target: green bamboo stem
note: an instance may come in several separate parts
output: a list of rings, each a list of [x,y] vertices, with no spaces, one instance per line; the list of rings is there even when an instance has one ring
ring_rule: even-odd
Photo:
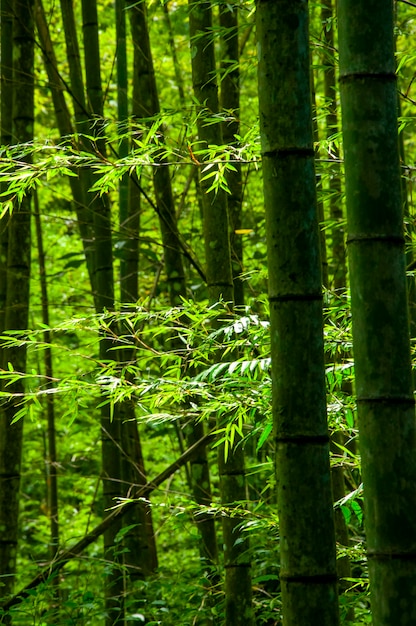
[[[236,138],[240,133],[240,85],[238,19],[238,3],[221,3],[219,11],[219,19],[221,30],[221,70],[223,74],[221,81],[220,100],[222,109],[227,115],[228,119],[222,124],[222,135],[224,144],[228,146],[236,146]],[[234,295],[234,301],[237,306],[244,306],[244,282],[240,279],[243,268],[243,238],[237,231],[242,228],[242,199],[243,191],[241,163],[236,162],[232,165],[235,169],[226,171],[226,178],[230,193],[227,197],[228,210],[230,223],[230,242]]]
[[[221,125],[217,123],[208,124],[206,119],[219,112],[218,89],[216,75],[216,66],[212,28],[212,16],[211,3],[206,1],[189,0],[189,20],[191,44],[192,76],[194,96],[199,104],[198,127],[198,148],[204,149],[211,145],[222,145]],[[222,299],[232,306],[234,300],[229,231],[227,199],[222,189],[210,190],[210,182],[201,178],[200,183],[202,203],[207,284],[209,298],[212,304]],[[253,618],[251,599],[251,566],[247,534],[241,531],[241,520],[237,514],[223,517],[223,530],[225,581],[225,624],[228,626],[251,625]],[[225,507],[235,508],[235,502],[244,502],[247,498],[243,448],[238,437],[234,446],[226,459],[224,445],[218,446],[218,464],[220,479],[221,502]]]
[[[186,280],[172,188],[169,169],[164,158],[156,159],[156,166],[153,171],[153,181],[164,253],[164,267],[167,278],[171,306],[179,306],[187,295]],[[143,4],[133,8],[130,15],[135,55],[135,72],[137,76],[137,91],[134,95],[135,105],[143,117],[156,116],[160,113],[160,108],[148,28],[146,6]],[[202,506],[210,506],[212,501],[209,470],[206,451],[201,447],[191,462],[191,483],[195,501]],[[217,545],[214,521],[211,516],[200,515],[196,520],[201,536],[201,554],[209,568],[217,565]],[[204,435],[204,427],[202,423],[195,423],[185,433],[189,447]],[[183,347],[173,338],[172,345],[173,349]],[[163,129],[160,129],[160,140],[164,142]]]
[[[167,29],[169,45],[171,53],[175,76],[179,97],[180,107],[185,108],[185,89],[183,77],[177,53],[174,34],[170,17],[168,1],[162,4],[164,16]]]
[[[273,410],[276,450],[276,474],[278,485],[278,504],[280,535],[280,575],[285,626],[334,626],[339,623],[334,526],[329,461],[329,440],[327,427],[324,365],[320,247],[316,201],[310,79],[308,16],[308,3],[302,0],[268,2],[260,0],[257,6],[258,74],[263,173],[267,235],[271,337]]]
[[[186,297],[186,287],[181,246],[180,246],[170,174],[166,159],[156,156],[155,163],[158,167],[153,167],[153,181],[155,193],[164,253],[164,269],[167,277],[170,301],[172,305],[181,305],[181,297]],[[145,5],[141,4],[132,8],[130,13],[132,32],[135,54],[135,69],[138,79],[138,92],[134,94],[135,106],[137,107],[138,117],[147,118],[152,118],[160,113],[160,108],[147,23],[147,14]],[[159,128],[160,141],[164,143],[163,129]]]
[[[413,624],[416,618],[414,599],[416,588],[416,493],[414,487],[416,476],[416,430],[410,352],[401,189],[397,128],[397,102],[393,26],[393,2],[370,0],[340,0],[338,4],[341,103],[345,161],[349,257],[357,403],[365,501],[365,522],[371,591],[373,626],[402,626]]]
[[[85,84],[88,104],[92,114],[90,131],[96,138],[96,148],[100,154],[105,155],[105,139],[103,125],[103,105],[101,79],[101,59],[100,55],[97,4],[95,0],[83,0],[81,4],[82,8],[84,55],[85,74],[86,78]],[[108,196],[93,196],[90,203],[93,216],[95,262],[94,266],[95,278],[94,283],[97,312],[114,309],[114,286],[111,217]],[[101,433],[102,451],[103,497],[104,511],[113,506],[115,499],[123,495],[121,463],[121,440],[120,423],[118,407],[112,416],[109,404],[104,404],[101,408]],[[106,624],[109,626],[124,623],[124,576],[119,566],[123,558],[118,553],[117,534],[121,529],[121,522],[104,532],[104,556],[112,566],[105,585]],[[112,358],[111,350],[113,343],[110,337],[103,333],[100,342],[100,358],[104,360]]]
[[[120,267],[120,299],[124,305],[137,302],[138,296],[138,267],[139,263],[138,242],[140,223],[140,195],[134,181],[126,174],[119,183],[119,211]],[[153,528],[151,508],[147,503],[139,502],[127,515],[123,525],[132,527],[124,536],[124,544],[125,548],[124,561],[130,580],[141,580],[154,572],[157,567],[157,554]],[[123,449],[121,464],[124,491],[127,496],[135,489],[146,482],[146,474],[139,433],[135,417],[134,402],[125,401],[120,404],[119,411],[121,445]],[[129,154],[128,87],[126,32],[126,0],[116,0],[115,5],[117,52],[116,64],[117,74],[118,128],[119,135],[118,150],[119,159],[125,157]],[[135,350],[131,348],[123,351],[122,356],[125,363],[134,362]]]
[[[51,562],[58,555],[60,541],[59,522],[58,475],[57,469],[58,465],[56,439],[54,394],[49,392],[46,396],[47,430],[47,440],[48,444],[46,462],[48,513],[50,529],[50,536],[49,553]],[[41,293],[42,322],[45,327],[43,335],[45,344],[44,357],[46,384],[47,388],[53,389],[53,365],[51,344],[52,340],[52,334],[50,330],[49,309],[49,303],[46,276],[45,250],[44,250],[41,218],[37,193],[34,192],[34,213],[38,256],[39,274]],[[55,577],[53,581],[54,593],[54,602],[59,608],[60,600],[60,592],[59,577]]]
[[[18,536],[19,486],[20,480],[23,428],[23,418],[13,423],[20,406],[16,399],[10,399],[3,407],[0,423],[0,572],[4,584],[0,592],[6,596],[12,592],[15,580]],[[34,114],[34,91],[33,68],[34,59],[33,0],[23,0],[14,4],[13,45],[13,81],[11,87],[13,91],[13,105],[12,110],[13,122],[12,135],[15,141],[30,142],[33,138]],[[26,195],[20,204],[15,205],[8,227],[8,248],[6,302],[4,326],[5,330],[24,330],[28,325],[31,242],[31,195]],[[7,369],[9,362],[15,370],[21,372],[26,372],[26,346],[3,348],[3,361]],[[8,386],[8,391],[24,394],[24,387],[21,380]]]
[[[345,293],[347,286],[347,273],[344,228],[342,224],[343,216],[340,154],[334,142],[331,148],[332,163],[330,164],[331,172],[328,185],[329,193],[329,211],[330,219],[336,224],[331,229],[332,241],[332,268],[331,276],[333,289],[341,296]],[[339,130],[337,104],[337,89],[335,55],[335,8],[332,0],[323,0],[321,7],[321,16],[323,39],[325,48],[324,65],[324,89],[326,112],[326,138],[330,139],[334,134],[338,134]],[[341,500],[345,495],[344,470],[342,464],[337,464],[331,469],[332,486],[334,502]],[[335,533],[336,539],[339,545],[344,547],[349,545],[349,537],[347,525],[341,508],[337,507],[334,511]],[[337,559],[337,570],[340,581],[340,589],[345,590],[351,585],[346,579],[351,578],[351,568],[348,555]],[[345,445],[345,438],[340,431],[331,434],[331,450],[335,455],[339,455],[339,448],[337,444]],[[345,394],[352,395],[351,383],[343,381],[341,389]],[[339,356],[342,363],[352,355],[345,352]],[[352,609],[347,616],[351,622],[355,617]]]
[[[45,66],[48,77],[58,129],[63,141],[69,140],[73,135],[74,130],[69,110],[64,95],[64,89],[72,94],[71,89],[64,81],[58,70],[57,60],[51,38],[42,0],[35,0],[35,19]],[[91,213],[87,206],[86,193],[90,184],[85,171],[81,171],[78,177],[69,177],[69,182],[76,212],[78,224],[91,285],[94,279],[94,262],[91,242],[93,237]],[[82,110],[80,116],[85,115]],[[71,47],[75,46],[72,40]]]
[[[221,125],[219,123],[207,124],[204,118],[218,114],[219,106],[214,47],[212,39],[212,26],[211,3],[206,0],[202,1],[190,0],[189,4],[190,12],[189,16],[191,43],[192,75],[194,94],[200,109],[198,119],[198,148],[204,149],[211,145],[222,145]],[[200,180],[203,208],[203,221],[205,248],[206,274],[209,297],[212,302],[217,302],[221,299],[227,302],[232,302],[234,298],[231,268],[227,200],[225,192],[220,189],[213,191],[207,191],[211,185],[210,180]]]
[[[326,235],[324,227],[325,217],[325,208],[323,198],[323,190],[322,175],[316,171],[317,212],[319,225],[320,245],[321,266],[322,278],[322,284],[325,289],[329,289],[329,278]],[[317,118],[316,96],[315,87],[315,79],[313,71],[311,69],[311,84],[312,88],[311,92],[312,98],[313,126],[313,131],[314,141],[316,146],[315,151],[315,158],[319,158],[319,130]]]
[[[116,30],[117,52],[116,62],[117,78],[117,93],[118,127],[119,138],[118,145],[118,154],[119,158],[124,158],[129,154],[128,121],[128,76],[127,59],[126,36],[126,4],[125,0],[115,0],[115,14]],[[128,224],[129,220],[129,175],[125,174],[119,184],[119,218],[121,247],[120,272],[121,302],[128,302],[132,299],[128,295],[123,293],[124,285],[127,273],[126,264],[127,260],[125,252],[125,248],[129,248],[137,238],[137,233],[132,233],[134,241],[130,241]]]
[[[0,53],[1,57],[0,74],[0,84],[1,88],[0,109],[1,122],[0,139],[1,146],[8,146],[13,143],[12,136],[12,117],[13,95],[12,85],[13,69],[13,18],[10,0],[1,0],[0,5],[1,18],[0,25]],[[0,331],[4,330],[6,300],[7,294],[7,267],[8,245],[8,215],[5,215],[0,221]]]
[[[401,169],[401,179],[402,201],[403,213],[405,225],[405,250],[406,268],[414,268],[413,236],[414,232],[412,213],[408,195],[408,171],[406,165],[406,153],[404,141],[404,135],[402,131],[399,136],[399,149]],[[416,336],[416,279],[414,274],[409,274],[407,277],[408,299],[410,328],[410,334],[412,341]],[[401,116],[401,105],[400,98],[398,95],[398,115]]]
[[[332,162],[330,164],[331,174],[328,179],[329,201],[329,212],[330,218],[335,224],[331,231],[332,246],[331,275],[333,288],[341,293],[345,291],[347,282],[346,258],[344,237],[341,178],[340,173],[340,156],[336,144],[332,142],[331,151]],[[337,98],[334,30],[334,10],[332,0],[323,0],[321,7],[321,19],[323,27],[323,40],[325,48],[324,67],[324,91],[326,111],[326,138],[329,139],[338,132]]]

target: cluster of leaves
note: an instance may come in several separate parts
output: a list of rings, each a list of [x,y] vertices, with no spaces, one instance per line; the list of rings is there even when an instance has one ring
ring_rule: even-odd
[[[34,368],[25,377],[26,394],[17,399],[21,404],[20,416],[30,414],[34,424],[39,420],[45,395],[52,394],[65,399],[66,430],[69,434],[83,418],[84,408],[102,402],[110,403],[114,414],[119,403],[127,398],[134,401],[139,422],[153,433],[152,437],[164,436],[194,420],[204,420],[217,435],[216,444],[223,443],[226,455],[238,435],[243,438],[248,460],[247,472],[253,501],[244,504],[242,524],[252,539],[255,602],[259,623],[267,623],[266,614],[277,620],[280,612],[276,539],[278,528],[274,490],[269,327],[266,302],[262,303],[262,314],[248,307],[232,313],[225,302],[214,306],[185,300],[181,307],[153,309],[144,303],[124,312],[112,312],[75,318],[51,328],[53,344],[44,344],[43,328],[29,333],[10,333],[0,339],[6,345],[27,344],[30,362],[37,363],[38,355],[48,346],[55,352],[67,351],[68,358],[86,361],[85,373],[80,376],[76,373],[54,380],[52,387]],[[330,426],[332,430],[343,431],[345,443],[333,457],[334,464],[342,463],[346,470],[350,492],[334,506],[340,506],[354,539],[351,548],[341,548],[340,556],[347,551],[356,566],[350,590],[343,602],[366,605],[368,589],[362,534],[362,486],[359,481],[359,457],[351,443],[355,437],[355,406],[345,386],[350,384],[352,372],[349,301],[328,295],[325,334],[328,357],[327,380]],[[177,607],[167,588],[173,585],[164,586],[163,567],[172,567],[173,554],[161,568],[159,578],[146,582],[146,606],[160,616],[163,606],[166,613],[162,623],[174,623],[185,606]],[[181,485],[178,496],[168,506],[169,514],[163,525],[187,525],[189,534],[196,508],[182,493]],[[104,333],[111,339],[114,359],[103,362],[98,357],[97,337]],[[1,394],[4,402],[11,396],[6,385],[21,375],[9,369],[0,373],[6,384]],[[198,575],[193,565],[177,585],[189,588],[188,574],[194,580]],[[166,501],[158,503],[154,502],[156,518],[165,516]],[[67,334],[79,336],[76,351],[63,340]],[[126,346],[134,350],[134,360],[125,363],[121,356]],[[203,585],[196,585],[193,600],[203,602]],[[95,610],[100,611],[99,590],[93,590]],[[213,503],[210,514],[221,517],[221,509]],[[191,531],[192,542],[188,549],[195,549],[197,542],[195,531]],[[223,360],[214,364],[214,357],[220,350]],[[190,603],[189,612],[195,611],[195,604]]]
[[[190,111],[187,120],[174,130],[180,139],[171,138],[166,142],[164,131],[178,115],[178,111],[166,111],[152,118],[144,119],[140,125],[134,120],[129,121],[127,132],[120,133],[120,126],[108,119],[103,126],[106,132],[106,142],[112,155],[108,157],[104,156],[97,145],[97,136],[79,133],[62,139],[59,144],[50,139],[24,144],[19,144],[2,149],[0,153],[0,198],[4,198],[0,217],[12,211],[15,201],[19,202],[38,186],[64,176],[77,177],[79,168],[91,168],[97,175],[90,191],[102,195],[117,190],[120,182],[126,174],[139,177],[144,168],[170,164],[175,168],[195,164],[201,167],[201,180],[211,181],[209,190],[223,189],[229,193],[226,173],[235,170],[234,162],[259,164],[260,156],[259,130],[257,126],[250,127],[245,135],[236,137],[236,145],[209,146],[203,150],[194,138],[197,117],[201,114]],[[229,114],[210,116],[205,110],[204,119],[205,124],[221,124],[230,120]],[[118,157],[116,145],[127,138],[131,144],[129,154],[123,158]]]

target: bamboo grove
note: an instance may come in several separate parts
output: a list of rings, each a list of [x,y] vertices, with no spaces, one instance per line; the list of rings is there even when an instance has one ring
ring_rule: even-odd
[[[0,0],[0,622],[17,626],[127,624],[336,626],[340,624],[409,625],[416,624],[416,432],[412,362],[416,318],[413,207],[416,3],[405,0],[261,0],[253,1]]]

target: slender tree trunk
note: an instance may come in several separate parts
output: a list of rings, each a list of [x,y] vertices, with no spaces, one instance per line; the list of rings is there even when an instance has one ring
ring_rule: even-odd
[[[35,14],[36,24],[52,97],[58,130],[63,141],[73,139],[74,131],[69,110],[64,95],[64,90],[72,92],[69,86],[64,84],[59,71],[42,0],[35,0]],[[93,239],[91,212],[88,210],[86,197],[89,185],[86,179],[86,173],[82,171],[78,177],[69,177],[69,182],[74,202],[78,225],[91,284],[94,279],[94,265],[92,245],[92,237]],[[75,46],[72,40],[71,47]],[[64,18],[67,13],[62,13]],[[86,112],[82,111],[82,116]]]
[[[342,206],[341,185],[339,153],[334,141],[331,146],[331,155],[332,161],[330,165],[331,174],[328,178],[329,204],[329,217],[335,224],[331,230],[332,244],[332,255],[330,272],[333,289],[344,292],[346,288],[346,263]],[[324,91],[326,111],[326,138],[329,139],[338,132],[337,98],[336,79],[334,25],[335,21],[333,0],[323,0],[321,7],[321,19],[323,27],[323,36],[325,48],[324,67]]]
[[[137,271],[138,255],[137,251],[138,231],[138,208],[130,215],[126,206],[126,190],[127,178],[123,183],[120,198],[120,236],[126,239],[123,249],[123,261],[121,265],[121,295],[123,301],[137,301]],[[64,100],[62,78],[57,69],[57,65],[41,0],[38,0],[37,23],[54,103],[59,129],[63,137],[72,133],[70,115]],[[91,180],[87,172],[81,172],[81,178],[70,178],[71,187],[77,210],[77,214],[91,281],[95,295],[95,302],[98,307],[95,268],[91,243],[93,239],[91,217],[93,212],[87,206],[88,188]],[[132,466],[137,467],[143,462],[136,424],[130,419],[135,412],[130,404],[120,408],[120,420],[126,419],[126,441],[123,441],[123,464],[129,467],[128,476],[123,474],[126,485],[138,485],[145,481],[144,470],[133,471],[134,476],[130,474]],[[65,3],[63,16],[67,19],[66,30],[70,43],[67,54],[72,60],[72,77],[79,92],[75,102],[75,109],[79,125],[85,125],[86,115],[83,88],[78,49],[75,41],[70,37],[73,18],[72,5]],[[141,540],[137,543],[135,539],[136,548],[133,552],[143,555],[141,566],[137,567],[137,558],[133,564],[135,574],[141,576],[151,567],[152,559],[147,557],[149,541]],[[127,103],[126,70],[123,78],[120,66],[118,70],[120,89],[123,126],[123,135],[127,134]],[[143,512],[142,526],[148,525],[152,517]],[[124,135],[121,145],[121,156],[126,156],[126,139]],[[120,17],[124,16],[119,3],[118,12]],[[118,584],[121,580],[119,573],[116,573]],[[139,459],[134,456],[140,451]],[[127,523],[134,523],[131,518]],[[96,106],[102,107],[97,101]]]
[[[129,143],[128,133],[129,129],[128,114],[128,83],[126,33],[126,0],[115,0],[115,9],[117,52],[116,64],[117,76],[118,131],[119,135],[118,148],[118,158],[125,158],[129,152]],[[120,276],[121,302],[130,302],[133,295],[137,296],[137,288],[134,294],[126,294],[124,290],[125,283],[128,278],[128,272],[127,268],[128,258],[125,248],[135,247],[137,250],[137,239],[138,233],[132,232],[130,238],[129,225],[129,177],[127,173],[119,182],[119,215],[120,231],[119,235],[121,240]],[[136,262],[135,273],[138,264]],[[134,258],[138,259],[137,253]]]
[[[47,488],[48,513],[50,529],[49,556],[51,563],[58,553],[60,540],[59,523],[58,478],[58,468],[56,440],[54,393],[46,394],[47,440],[46,470]],[[43,335],[45,344],[44,353],[46,388],[52,389],[54,385],[53,380],[53,365],[51,344],[52,340],[52,334],[49,328],[50,324],[49,317],[49,304],[46,273],[45,254],[43,240],[41,219],[37,194],[35,190],[34,197],[34,213],[38,256],[39,274],[41,293],[42,322],[45,327]],[[55,577],[53,581],[54,591],[54,609],[59,608],[60,602],[59,577]]]
[[[69,178],[77,211],[78,220],[97,311],[113,308],[114,300],[112,266],[111,226],[108,203],[105,198],[88,198],[88,190],[92,183],[91,173],[86,170],[81,170],[79,178]],[[73,100],[77,129],[82,132],[89,131],[88,113],[84,93],[84,88],[72,0],[62,0],[61,8],[66,41],[71,83],[71,95]],[[102,414],[103,464],[105,500],[105,508],[112,506],[114,497],[121,495],[120,450],[119,422],[111,418],[108,406],[103,406]],[[37,23],[52,92],[59,129],[64,137],[72,131],[71,121],[62,92],[62,80],[57,69],[57,65],[41,1],[38,0]],[[84,10],[84,34],[86,38],[86,59],[87,91],[90,107],[95,107],[94,113],[102,119],[102,108],[99,54],[96,13],[91,3]],[[106,586],[109,614],[109,623],[120,618],[123,611],[121,599],[124,591],[123,577],[118,568],[114,568]],[[106,535],[106,554],[109,559],[113,558],[115,536],[120,529],[115,527]],[[100,355],[102,359],[108,358],[109,342],[104,336],[100,343]],[[99,147],[104,151],[103,136],[98,138]],[[85,140],[81,136],[81,144],[85,144]]]
[[[192,71],[193,88],[195,96],[200,108],[198,119],[198,133],[199,147],[203,149],[210,145],[222,145],[221,125],[217,123],[209,124],[204,119],[214,115],[218,115],[219,107],[214,48],[212,37],[212,23],[211,4],[208,0],[201,1],[191,0],[189,4],[190,12],[189,18],[190,24]],[[202,195],[203,209],[203,218],[207,281],[209,297],[212,302],[216,302],[222,299],[228,302],[233,302],[233,284],[231,270],[227,200],[225,192],[221,189],[209,192],[211,181],[207,179],[200,182]]]
[[[321,268],[322,276],[322,284],[325,289],[329,289],[329,277],[327,251],[327,246],[326,235],[324,226],[325,218],[325,208],[323,198],[323,185],[321,173],[316,172],[317,211],[319,227],[320,243]],[[314,74],[311,69],[311,84],[312,88],[311,92],[312,98],[313,126],[313,133],[315,145],[315,159],[319,158],[319,130],[317,118],[316,96]]]
[[[13,18],[11,0],[1,0],[0,5],[1,16],[0,17],[0,53],[1,57],[0,72],[0,81],[1,91],[0,106],[1,122],[0,139],[2,147],[12,145],[12,117],[13,95],[12,79],[13,73]],[[4,328],[7,291],[7,267],[8,245],[8,225],[9,217],[6,213],[0,221],[0,331],[3,332]]]
[[[189,0],[189,21],[190,27],[193,89],[195,97],[200,107],[198,118],[198,136],[200,148],[205,148],[209,145],[221,145],[222,140],[220,123],[206,124],[207,118],[218,113],[219,108],[214,45],[212,34],[212,19],[211,2],[205,1]],[[210,183],[202,178],[200,182],[202,197],[206,270],[209,299],[214,303],[222,299],[232,306],[234,298],[230,246],[227,201],[225,192],[221,190],[209,191]],[[251,564],[248,552],[248,542],[247,535],[241,531],[239,515],[231,515],[223,517],[223,532],[225,579],[225,622],[227,626],[251,625],[253,618],[251,599]],[[219,446],[218,461],[220,480],[221,501],[224,506],[234,508],[236,502],[244,502],[247,498],[243,448],[238,437],[233,448],[226,459],[224,446]]]
[[[342,115],[345,159],[349,255],[356,384],[363,482],[365,486],[365,521],[374,626],[402,626],[415,623],[416,615],[414,600],[416,592],[416,519],[414,513],[416,506],[416,452],[415,413],[411,368],[405,266],[403,224],[397,129],[397,103],[393,29],[393,2],[389,0],[339,0],[338,8]]]
[[[166,160],[162,158],[156,162],[160,166],[154,168],[153,179],[164,253],[164,266],[168,283],[170,303],[173,307],[181,304],[181,298],[186,298],[186,280],[180,241],[169,169]],[[145,117],[159,115],[160,109],[147,21],[146,5],[142,4],[131,9],[131,23],[135,54],[135,71],[138,81],[135,102],[138,116]],[[197,503],[203,506],[210,506],[212,501],[209,470],[206,448],[201,447],[191,461],[191,482],[194,497]],[[201,554],[207,566],[216,567],[218,555],[214,520],[212,516],[198,515],[196,521],[202,538]],[[195,422],[186,432],[188,447],[204,436],[204,424]],[[182,344],[173,338],[172,348],[181,348]],[[163,130],[160,129],[161,139],[163,143]]]
[[[125,175],[120,182],[119,191],[119,231],[121,256],[120,261],[120,299],[124,306],[138,301],[138,284],[139,264],[138,243],[140,223],[140,191],[137,184],[137,178]],[[151,507],[146,502],[140,502],[127,514],[123,525],[131,527],[124,536],[124,545],[126,549],[124,560],[129,578],[134,581],[142,579],[154,572],[158,563],[152,519]],[[124,487],[127,497],[141,485],[146,484],[146,476],[139,432],[135,416],[134,402],[124,401],[119,405],[121,436],[121,441],[123,450],[122,469]],[[126,32],[126,0],[116,0],[115,7],[117,43],[117,82],[119,135],[119,158],[127,156],[129,151],[128,91]],[[134,347],[123,350],[122,356],[125,364],[134,362],[135,356]]]
[[[405,138],[406,132],[404,129],[399,135],[399,146],[401,181],[401,193],[404,221],[405,251],[406,269],[412,272],[407,277],[410,335],[412,341],[416,336],[416,278],[414,272],[416,265],[414,257],[413,240],[415,230],[413,220],[411,203],[409,200],[409,192],[412,184],[406,157]],[[397,94],[397,99],[398,117],[400,118],[402,114],[401,97],[400,85],[398,85]],[[394,23],[397,23],[397,17],[398,1],[394,0]],[[397,29],[394,40],[395,54],[397,53]],[[416,375],[413,371],[413,379]],[[416,387],[415,381],[414,379],[414,387]]]
[[[334,626],[339,623],[334,526],[330,478],[322,324],[322,301],[318,222],[317,218],[311,104],[308,23],[308,3],[303,0],[278,0],[272,3],[260,0],[257,6],[257,25],[259,60],[259,94],[263,171],[268,251],[274,424],[276,445],[276,467],[280,532],[280,568],[284,622],[286,626]]]
[[[1,0],[1,32],[0,41],[1,49],[0,53],[1,57],[0,71],[1,85],[1,146],[13,145],[13,133],[12,129],[13,121],[13,9],[11,0]],[[2,591],[5,596],[13,591],[14,579],[14,572],[9,572],[9,554],[17,549],[17,520],[18,510],[14,502],[11,510],[4,506],[2,495],[0,495],[0,505],[3,509],[0,513],[0,519],[3,524],[3,517],[11,524],[16,526],[11,534],[7,525],[5,529],[6,533],[0,532],[0,575],[3,584],[3,573],[6,577],[6,584]],[[9,215],[5,214],[0,222],[0,331],[4,333],[6,320],[7,290],[8,275],[7,270],[8,261]],[[6,470],[12,460],[6,457],[7,451],[0,443],[0,493],[8,497],[9,490],[14,491],[18,486],[20,469],[14,476]],[[0,414],[0,422],[0,434],[6,445],[9,436],[6,430],[5,414]],[[0,364],[3,369],[7,365],[4,350],[0,350]],[[11,624],[11,618],[6,615],[1,622]],[[8,539],[14,543],[7,544]]]
[[[240,87],[238,14],[239,8],[237,2],[220,4],[219,16],[221,31],[221,67],[222,73],[220,99],[223,112],[229,118],[222,124],[222,135],[224,144],[228,146],[236,146],[236,138],[240,133]],[[232,169],[225,172],[230,193],[227,198],[230,227],[230,243],[234,294],[234,303],[239,306],[244,305],[244,283],[241,277],[243,269],[243,239],[239,231],[242,226],[242,196],[243,196],[241,163],[235,162]]]
[[[341,500],[345,495],[344,469],[341,462],[331,466],[331,476],[333,499],[335,503]],[[349,537],[347,525],[341,507],[336,507],[334,511],[335,537],[338,544],[346,547],[349,543]],[[327,259],[325,230],[320,226],[320,245],[322,276],[322,283],[325,289],[329,289],[328,263]],[[324,211],[324,204],[322,196],[323,191],[321,175],[317,175],[316,180],[318,221],[321,226],[325,218]],[[351,576],[351,570],[349,558],[345,555],[337,559],[337,570],[339,579],[348,578]],[[342,432],[334,430],[331,434],[330,448],[333,455],[339,457],[340,453],[340,449],[337,444],[345,445],[345,438]],[[316,113],[313,118],[313,129],[315,144],[319,146],[319,134]],[[349,381],[347,385],[343,384],[342,389],[351,395],[351,386]],[[340,582],[340,588],[346,588],[351,585],[347,582]],[[316,112],[315,99],[315,94],[313,89],[312,94],[313,108]],[[325,360],[328,364],[331,363],[331,357],[327,352]],[[348,611],[348,619],[353,619],[353,610]]]
[[[185,90],[183,77],[180,65],[177,54],[174,35],[171,22],[169,10],[169,5],[167,1],[162,4],[164,15],[164,17],[168,33],[169,46],[171,52],[174,70],[175,74],[176,84],[178,90],[180,106],[184,108],[186,106],[185,99]]]
[[[104,155],[106,150],[103,123],[103,104],[100,68],[101,64],[99,41],[97,5],[96,0],[82,0],[83,36],[87,102],[94,118],[91,122],[91,131],[96,138],[97,150]],[[94,286],[96,290],[95,297],[97,312],[114,309],[114,288],[111,219],[109,200],[106,195],[92,197],[90,205],[93,215],[94,236],[95,274]],[[109,404],[102,404],[101,411],[102,464],[104,510],[111,508],[118,497],[123,496],[121,462],[121,438],[119,414],[117,406],[112,415]],[[106,624],[111,625],[124,623],[124,577],[120,565],[123,557],[118,553],[121,547],[116,537],[122,526],[121,522],[104,532],[104,551],[106,560],[112,564],[105,583]],[[106,360],[112,357],[111,348],[113,343],[110,337],[103,333],[100,342],[100,358]]]
[[[60,4],[65,38],[72,100],[76,119],[78,124],[77,131],[82,132],[86,128],[81,126],[81,120],[88,121],[88,115],[84,92],[84,84],[81,66],[81,58],[79,48],[77,30],[73,4],[73,0],[60,0]]]
[[[18,533],[18,519],[23,423],[23,419],[14,420],[20,407],[16,399],[10,399],[4,406],[0,421],[0,569],[3,585],[2,594],[7,595],[13,591],[16,568]],[[30,142],[33,138],[34,110],[34,90],[33,73],[34,53],[33,4],[32,0],[20,0],[13,3],[14,24],[13,29],[13,138],[21,143]],[[15,204],[8,228],[8,249],[6,305],[4,330],[22,330],[28,327],[31,239],[31,198],[27,194],[20,204]],[[10,348],[3,348],[3,360],[6,370],[9,363],[17,371],[26,372],[26,346],[17,346]],[[24,386],[21,380],[8,386],[8,391],[24,394]]]
[[[83,3],[83,29],[85,41],[85,49],[88,107],[86,103],[75,19],[72,0],[61,0],[62,19],[64,28],[71,85],[70,90],[73,103],[78,133],[88,133],[93,122],[89,119],[88,108],[99,117],[98,126],[92,130],[98,134],[97,142],[103,152],[105,148],[99,122],[102,118],[102,104],[97,16],[95,3]],[[93,291],[96,310],[100,313],[105,308],[112,310],[114,303],[114,289],[112,263],[111,222],[107,198],[88,198],[88,191],[92,183],[91,172],[83,169],[80,173],[80,185],[71,178],[71,183]],[[114,498],[121,495],[120,444],[119,421],[111,418],[109,406],[103,406],[101,415],[104,498],[104,508],[112,507]],[[41,2],[38,2],[38,29],[42,43],[61,134],[67,133],[71,126],[60,84],[56,81],[59,76]],[[122,601],[124,590],[123,577],[118,568],[113,568],[112,572],[107,580],[106,591],[109,625],[122,619],[123,611]],[[115,537],[120,528],[113,527],[105,536],[106,556],[109,560],[113,561]],[[100,342],[100,358],[107,359],[111,342],[104,336]],[[81,134],[81,143],[87,149],[91,149]]]
[[[405,252],[406,268],[410,268],[414,273],[415,265],[413,246],[414,225],[410,202],[408,196],[409,171],[406,162],[406,154],[404,138],[404,134],[402,131],[399,136],[399,148],[401,172],[401,181],[402,203],[405,228]],[[407,276],[410,335],[413,340],[416,336],[416,278],[413,272]],[[398,94],[398,116],[401,117],[401,106],[400,97]]]
[[[83,135],[90,133],[89,109],[86,102],[79,47],[77,30],[73,4],[73,0],[60,0],[63,27],[65,36],[66,50],[70,80],[70,92],[73,106],[77,132],[79,136],[80,145],[87,150],[91,148]],[[98,289],[96,283],[97,274],[95,265],[96,259],[94,240],[95,234],[94,216],[89,203],[88,192],[92,184],[92,178],[90,170],[86,168],[78,172],[82,188],[81,192],[77,190],[74,196],[78,213],[78,223],[82,240],[93,293],[95,308],[99,311],[99,303],[96,298]]]
[[[336,145],[332,142],[330,157],[334,160],[330,164],[331,173],[329,177],[329,213],[331,221],[336,225],[331,228],[332,240],[331,282],[334,290],[341,296],[345,294],[347,287],[347,272],[344,234],[343,217],[340,155]],[[326,112],[326,136],[328,140],[339,131],[337,107],[337,94],[334,33],[335,25],[335,9],[333,0],[323,0],[321,7],[321,17],[323,37],[325,46],[324,59],[324,89]],[[341,462],[332,467],[331,473],[334,502],[341,500],[345,495],[344,469]],[[341,508],[337,507],[334,511],[335,533],[336,539],[339,545],[344,547],[349,545],[349,537],[347,525]],[[351,568],[348,556],[344,556],[337,559],[337,568],[339,579],[346,579],[351,577]],[[331,433],[331,449],[334,455],[340,457],[340,450],[337,444],[346,445],[346,439],[341,431]],[[341,391],[350,396],[352,395],[352,386],[350,382],[342,380]],[[338,358],[341,364],[351,357],[351,353],[344,351],[340,346],[340,354]],[[339,589],[344,590],[350,586],[350,582],[341,580]],[[348,615],[349,620],[355,619],[351,609]]]
[[[153,180],[156,198],[156,204],[158,213],[164,253],[164,265],[168,283],[170,300],[172,305],[181,305],[181,297],[186,297],[186,288],[181,246],[180,245],[169,168],[165,158],[156,158],[157,167],[153,167]],[[146,5],[142,3],[132,8],[130,13],[135,56],[135,70],[138,76],[138,91],[135,95],[135,105],[139,113],[138,117],[147,118],[156,116],[160,113],[160,109],[148,30]],[[163,129],[159,128],[160,141],[164,143]]]

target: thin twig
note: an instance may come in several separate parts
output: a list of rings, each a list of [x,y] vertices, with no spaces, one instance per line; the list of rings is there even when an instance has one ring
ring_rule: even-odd
[[[398,1],[413,7],[416,8],[416,4],[408,0],[398,0]]]

